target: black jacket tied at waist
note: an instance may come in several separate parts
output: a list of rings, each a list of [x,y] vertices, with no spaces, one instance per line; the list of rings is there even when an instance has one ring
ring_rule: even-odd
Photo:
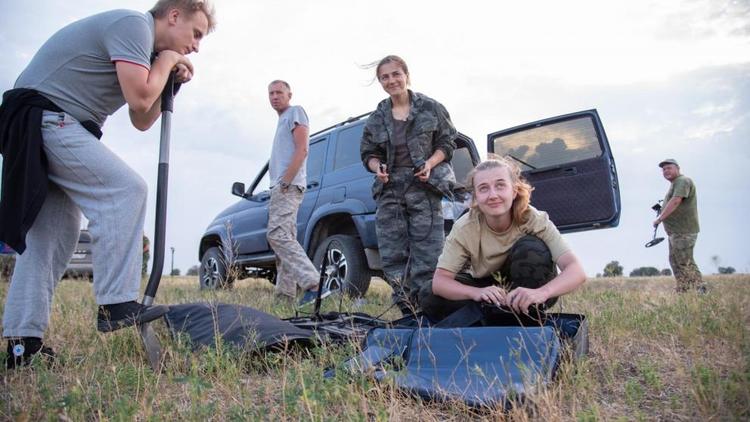
[[[59,112],[64,111],[33,89],[20,88],[7,91],[3,94],[3,101],[0,107],[0,152],[3,156],[2,177],[2,191],[0,195],[0,240],[21,254],[26,248],[25,238],[44,202],[47,192],[47,161],[42,145],[41,123],[43,110]],[[102,134],[100,128],[93,122],[88,121],[81,124],[98,139]]]

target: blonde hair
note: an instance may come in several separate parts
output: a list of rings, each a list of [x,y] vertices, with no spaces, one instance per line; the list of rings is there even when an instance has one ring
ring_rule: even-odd
[[[512,205],[512,224],[520,225],[526,223],[529,217],[526,211],[529,209],[531,193],[534,189],[523,177],[520,169],[515,162],[503,157],[492,154],[489,159],[482,162],[469,172],[466,185],[469,189],[472,195],[471,208],[477,208],[474,181],[475,175],[479,172],[497,168],[507,168],[511,179],[511,183],[516,195]]]
[[[196,12],[200,11],[204,13],[208,21],[208,32],[210,33],[215,29],[216,23],[215,9],[212,3],[208,0],[158,0],[149,12],[156,18],[164,18],[170,10],[175,8],[188,13],[191,15]]]

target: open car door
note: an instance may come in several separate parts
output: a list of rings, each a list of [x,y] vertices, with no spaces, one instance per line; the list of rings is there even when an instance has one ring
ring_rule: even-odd
[[[547,213],[562,233],[618,226],[621,208],[619,187],[614,159],[603,127],[596,110],[587,110],[525,124],[488,135],[488,152],[514,159],[520,166],[524,176],[534,188],[531,202],[534,207]]]

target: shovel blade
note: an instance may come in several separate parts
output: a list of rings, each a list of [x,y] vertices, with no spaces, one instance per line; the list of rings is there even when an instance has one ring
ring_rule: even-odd
[[[150,323],[147,323],[140,325],[139,330],[142,342],[151,367],[154,372],[159,372],[161,368],[161,349],[160,342],[155,332]]]

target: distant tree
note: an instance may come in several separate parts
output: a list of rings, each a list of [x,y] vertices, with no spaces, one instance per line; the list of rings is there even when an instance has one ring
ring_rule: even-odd
[[[597,273],[596,276],[596,278],[601,278],[602,276],[602,274],[601,273]]]
[[[718,267],[719,274],[733,274],[737,271],[733,267],[729,266],[730,267]]]
[[[623,268],[618,261],[612,261],[606,265],[603,271],[603,277],[615,277],[622,276],[623,272]]]
[[[713,255],[711,258],[712,262],[717,269],[720,268],[721,260],[720,256],[717,255]]]
[[[664,276],[671,276],[672,274],[672,273],[671,269],[667,268],[661,270],[661,275]]]
[[[631,271],[629,275],[631,277],[649,277],[656,276],[660,275],[660,271],[654,267],[640,267]]]
[[[172,276],[180,276],[180,270],[177,268],[176,268],[172,270],[170,274]]]
[[[194,265],[188,269],[186,275],[189,276],[197,276],[199,268],[198,265]]]

